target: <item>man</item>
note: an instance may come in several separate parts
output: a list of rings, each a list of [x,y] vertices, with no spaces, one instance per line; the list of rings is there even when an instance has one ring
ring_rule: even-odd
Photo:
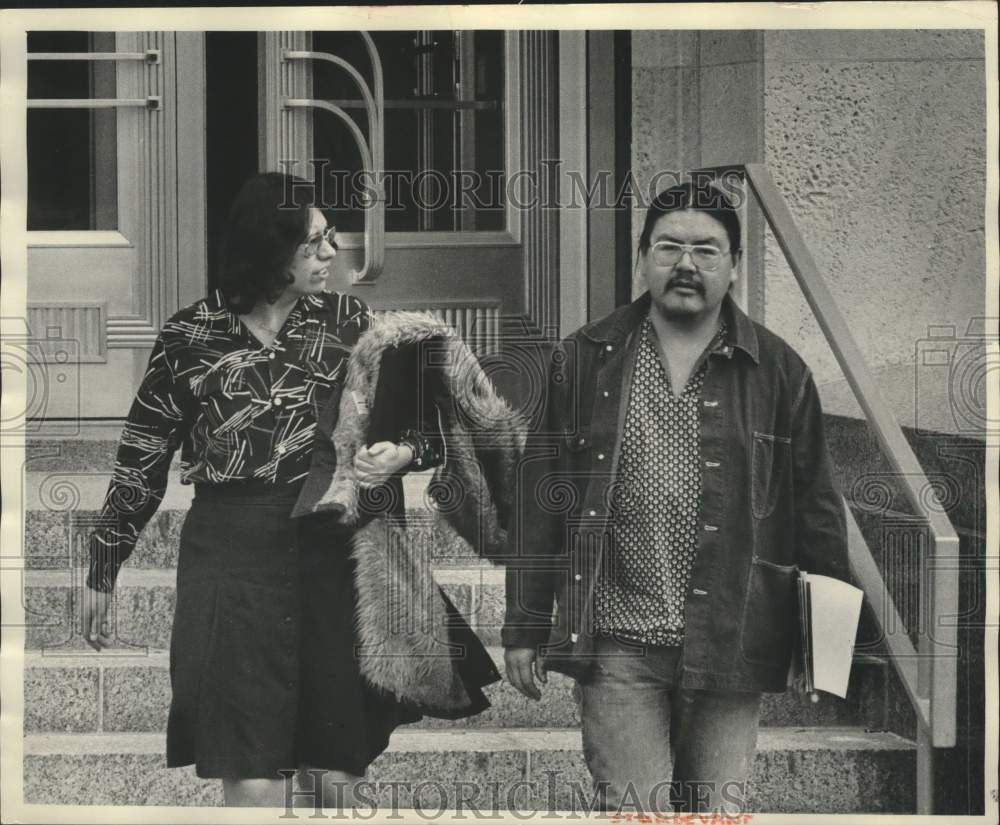
[[[796,578],[798,569],[848,579],[845,518],[825,445],[818,394],[808,367],[784,341],[747,318],[728,293],[738,277],[741,233],[737,212],[721,190],[705,183],[678,185],[661,193],[649,207],[639,245],[638,269],[648,290],[639,299],[574,333],[554,350],[542,426],[530,438],[508,535],[507,611],[503,635],[507,676],[516,689],[537,700],[548,667],[568,673],[579,681],[584,754],[602,804],[610,810],[739,812],[755,751],[761,692],[785,690],[797,634]]]

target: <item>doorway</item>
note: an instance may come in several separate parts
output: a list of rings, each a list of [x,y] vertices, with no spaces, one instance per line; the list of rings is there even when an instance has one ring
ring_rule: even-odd
[[[217,31],[205,33],[206,187],[206,237],[207,285],[208,292],[216,288],[222,234],[230,206],[241,185],[258,171],[260,157],[258,142],[259,83],[258,79],[259,37],[257,32]]]

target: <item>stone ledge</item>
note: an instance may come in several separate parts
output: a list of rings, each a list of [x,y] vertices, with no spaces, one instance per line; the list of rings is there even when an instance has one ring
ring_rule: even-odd
[[[154,649],[143,655],[97,653],[88,650],[76,655],[47,655],[33,652],[25,656],[26,714],[25,724],[27,733],[72,732],[163,732],[170,698],[167,651]],[[761,726],[833,727],[862,726],[873,729],[886,728],[885,715],[887,664],[879,660],[858,658],[847,701],[824,695],[817,704],[790,692],[764,695],[761,713]],[[477,716],[459,720],[444,720],[427,717],[408,729],[565,729],[579,727],[579,716],[572,679],[553,671],[539,702],[528,700],[503,680],[485,688],[492,705]],[[502,674],[504,668],[502,647],[486,648]],[[92,688],[83,692],[77,687],[83,677],[93,678]],[[102,725],[97,722],[98,683],[101,687]]]
[[[453,750],[488,752],[525,750],[530,751],[580,751],[580,731],[561,729],[522,729],[475,731],[470,730],[452,731],[398,729],[393,735],[387,752],[433,753]],[[783,751],[856,750],[873,751],[913,751],[915,743],[891,732],[869,732],[853,727],[794,727],[790,728],[762,728],[758,737],[758,752]],[[118,733],[114,734],[32,734],[24,737],[24,755],[129,754],[161,754],[165,752],[165,735],[158,733]]]
[[[583,759],[578,731],[548,730],[544,731],[466,732],[400,731],[393,735],[389,749],[371,765],[368,778],[377,785],[377,803],[384,809],[394,797],[400,809],[419,805],[430,810],[455,807],[459,796],[468,803],[468,789],[475,790],[478,808],[526,811],[575,810],[590,797],[590,782]],[[853,728],[826,730],[804,728],[775,732],[762,731],[750,786],[750,810],[781,813],[909,813],[913,811],[915,764],[913,744],[891,734],[867,734]],[[198,781],[190,768],[171,770],[164,767],[164,737],[158,733],[108,736],[32,736],[25,739],[24,786],[27,803],[142,805],[218,805],[221,801],[218,781]]]

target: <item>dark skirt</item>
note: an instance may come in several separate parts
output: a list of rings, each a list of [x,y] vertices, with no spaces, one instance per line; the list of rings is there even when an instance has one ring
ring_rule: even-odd
[[[296,491],[262,493],[200,485],[182,530],[177,579],[177,599],[170,653],[170,674],[173,693],[167,732],[167,765],[195,764],[199,777],[280,778],[278,771],[306,766],[361,774],[386,747],[396,725],[421,719],[420,713],[369,687],[360,677],[355,654],[353,562],[350,557],[350,535],[331,515],[290,519]]]

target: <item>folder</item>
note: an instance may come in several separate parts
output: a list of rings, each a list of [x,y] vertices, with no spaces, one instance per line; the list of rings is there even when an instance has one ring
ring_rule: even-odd
[[[862,590],[838,579],[800,571],[798,586],[801,638],[800,649],[807,690],[811,692],[820,690],[846,698],[863,597]]]

